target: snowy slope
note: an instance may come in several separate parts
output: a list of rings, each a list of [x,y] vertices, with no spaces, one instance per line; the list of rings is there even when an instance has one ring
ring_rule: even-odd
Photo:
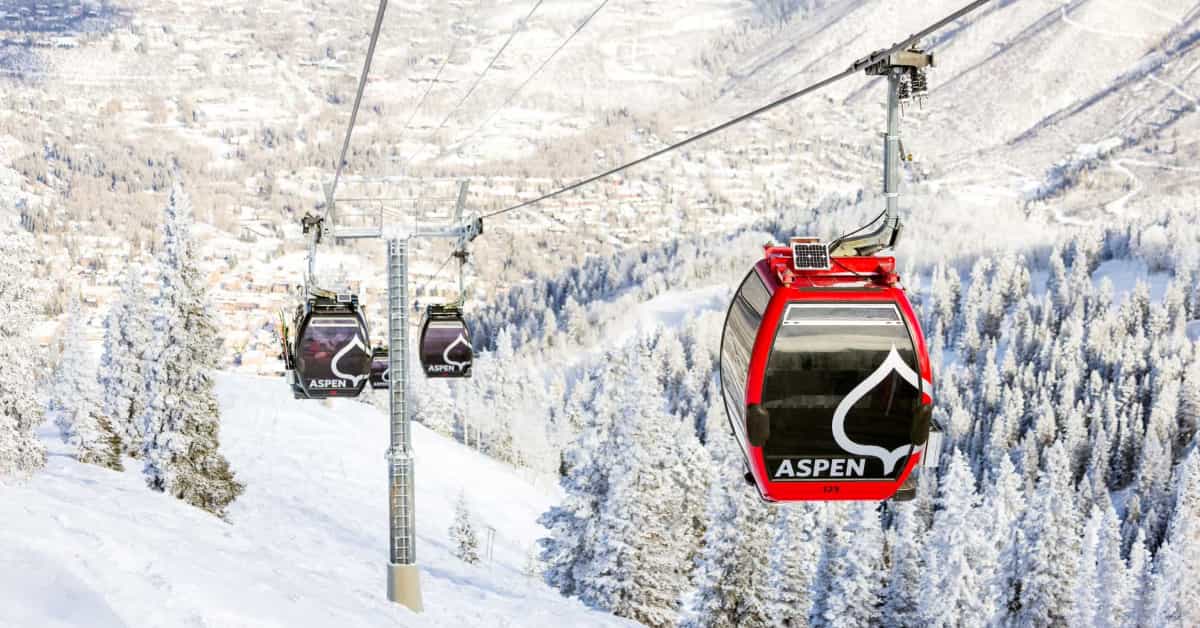
[[[224,415],[222,446],[247,490],[231,510],[231,523],[224,523],[197,509],[147,490],[136,468],[121,474],[77,463],[58,447],[45,469],[26,484],[0,489],[0,626],[222,626],[512,626],[625,625],[565,598],[521,572],[529,547],[542,532],[534,519],[557,498],[556,489],[532,486],[511,469],[415,425],[418,543],[426,612],[417,617],[384,598],[387,522],[384,453],[388,439],[386,419],[371,406],[343,400],[331,406],[293,401],[282,380],[223,375],[218,378],[218,392]],[[495,526],[494,562],[469,567],[450,555],[446,534],[458,492],[465,487],[478,527]]]

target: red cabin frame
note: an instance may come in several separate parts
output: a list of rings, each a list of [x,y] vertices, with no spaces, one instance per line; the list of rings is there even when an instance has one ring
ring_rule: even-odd
[[[770,296],[754,341],[745,386],[744,408],[762,403],[766,368],[783,317],[789,305],[796,303],[893,303],[899,310],[913,342],[920,379],[920,413],[924,414],[925,436],[914,435],[915,442],[901,472],[895,480],[878,481],[868,480],[838,481],[807,480],[803,481],[771,481],[768,473],[763,447],[752,445],[747,435],[748,425],[733,426],[737,419],[732,412],[728,412],[734,434],[743,450],[751,474],[762,498],[768,501],[884,500],[893,497],[921,461],[927,439],[929,415],[933,404],[932,370],[924,338],[916,316],[895,272],[895,260],[891,257],[832,257],[829,270],[802,270],[794,267],[791,247],[767,245],[764,256],[751,272],[757,274]],[[720,346],[725,350],[724,332]],[[724,378],[724,358],[722,354],[722,374]],[[726,403],[732,402],[727,394]]]

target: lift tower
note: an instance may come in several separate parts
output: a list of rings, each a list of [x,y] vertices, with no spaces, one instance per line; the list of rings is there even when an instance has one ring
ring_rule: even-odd
[[[317,242],[328,236],[337,240],[384,239],[387,246],[387,264],[389,352],[389,414],[390,436],[387,452],[389,495],[389,558],[387,568],[387,592],[389,600],[399,603],[416,612],[423,611],[423,606],[416,555],[414,475],[411,436],[411,422],[408,402],[410,305],[408,279],[408,252],[413,239],[448,239],[456,242],[456,251],[465,251],[467,245],[482,233],[482,219],[475,215],[463,216],[467,185],[464,180],[460,185],[454,216],[442,224],[418,224],[405,228],[394,226],[385,228],[383,206],[367,225],[329,224],[338,220],[337,206],[331,204],[328,220],[306,218],[303,223],[306,233],[314,229],[309,259],[309,288],[315,285],[314,273]]]

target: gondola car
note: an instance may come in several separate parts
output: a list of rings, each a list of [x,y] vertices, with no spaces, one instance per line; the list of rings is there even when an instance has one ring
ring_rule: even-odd
[[[390,376],[389,350],[384,347],[375,347],[372,352],[372,358],[370,382],[373,389],[388,389]]]
[[[294,396],[299,399],[321,399],[333,397],[356,397],[362,392],[370,376],[372,362],[368,331],[356,296],[321,291],[312,295],[297,309],[294,327],[296,331],[289,362],[292,367],[292,384]]]
[[[792,246],[766,246],[763,258],[745,276],[728,310],[720,346],[720,378],[731,429],[744,454],[750,479],[765,501],[906,499],[915,495],[916,472],[929,439],[933,385],[929,358],[918,321],[895,272],[895,258],[867,256],[830,257],[824,245],[798,239]]]
[[[462,308],[454,303],[444,305],[431,305],[426,308],[420,331],[419,348],[419,358],[426,377],[433,378],[463,378],[470,377],[473,360],[473,351],[468,330],[463,317]]]

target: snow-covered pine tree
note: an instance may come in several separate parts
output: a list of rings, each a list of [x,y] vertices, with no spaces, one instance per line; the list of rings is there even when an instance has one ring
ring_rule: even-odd
[[[993,541],[998,562],[993,587],[996,593],[996,614],[993,624],[1008,625],[1019,611],[1019,582],[1017,578],[1020,555],[1024,540],[1019,523],[1026,508],[1023,479],[1017,472],[1009,457],[1005,456],[1001,461],[998,471],[988,485],[984,500],[984,510],[990,536]]]
[[[140,265],[130,264],[127,268],[119,297],[106,318],[103,350],[99,372],[99,381],[103,389],[103,411],[111,420],[114,431],[120,439],[124,455],[141,457],[144,441],[144,421],[148,395],[146,373],[150,367],[146,356],[153,339],[151,326],[150,303],[145,293],[142,280],[143,270]]]
[[[530,578],[537,577],[543,573],[543,567],[539,557],[539,552],[536,545],[530,545],[526,553],[526,561],[522,568],[522,574]]]
[[[454,432],[453,400],[451,387],[446,379],[428,379],[419,377],[414,379],[412,386],[414,395],[413,403],[412,418],[434,431],[445,436],[452,436]],[[384,408],[386,412],[387,389],[376,391],[385,401]]]
[[[1106,495],[1098,500],[1101,514],[1098,530],[1097,565],[1099,585],[1097,590],[1103,592],[1099,597],[1097,607],[1097,628],[1121,628],[1128,625],[1134,620],[1133,611],[1137,589],[1136,579],[1140,576],[1129,568],[1121,553],[1122,542],[1119,520],[1111,499]]]
[[[449,535],[453,554],[461,560],[469,564],[476,564],[480,563],[479,548],[479,541],[473,525],[468,502],[464,491],[461,491],[455,503],[454,519],[449,531]]]
[[[610,441],[609,435],[614,417],[610,412],[584,412],[586,403],[581,400],[580,419],[590,421],[562,454],[561,485],[565,494],[562,502],[541,515],[538,522],[550,532],[548,536],[539,540],[545,581],[566,596],[577,595],[581,585],[579,581],[585,568],[595,555],[593,543],[596,532],[597,514],[609,491],[609,475],[608,456],[604,449]]]
[[[1147,538],[1152,548],[1162,542],[1166,523],[1162,518],[1163,514],[1169,510],[1170,497],[1171,443],[1166,440],[1162,430],[1149,429],[1145,431],[1141,454],[1136,473],[1136,481],[1137,491],[1141,501],[1140,505],[1144,513],[1143,526],[1147,532]]]
[[[707,526],[693,576],[693,589],[680,624],[681,628],[754,628],[774,625],[766,607],[767,571],[771,548],[769,525],[772,512],[762,501],[753,487],[747,486],[743,478],[744,460],[728,434],[717,431],[721,428],[717,418],[724,422],[724,408],[714,407],[709,410],[709,449],[717,474],[708,491]],[[820,525],[814,533],[820,535]]]
[[[922,589],[921,578],[926,569],[924,556],[926,531],[915,503],[893,503],[889,506],[893,512],[891,541],[888,553],[890,564],[886,587],[883,593],[884,601],[882,616],[883,625],[892,628],[903,628],[920,625],[919,607]]]
[[[848,626],[875,626],[881,623],[881,594],[884,586],[883,535],[877,504],[868,502],[855,502],[849,505],[849,517],[845,527],[828,535],[817,577],[826,581],[826,585],[815,587],[813,605],[809,620],[813,628],[840,628]]]
[[[679,544],[678,549],[683,557],[684,589],[689,586],[692,561],[701,542],[706,523],[707,492],[716,475],[710,454],[698,437],[694,418],[687,416],[676,416],[668,419],[675,432],[670,443],[672,459],[664,461],[664,467],[674,474],[673,480],[680,493],[679,512],[672,514],[678,526]]]
[[[618,359],[610,389],[616,391],[613,407],[600,410],[616,412],[606,451],[611,455],[608,498],[600,504],[595,556],[586,568],[579,597],[585,602],[651,626],[674,626],[680,598],[687,582],[687,559],[695,544],[691,513],[687,510],[685,496],[704,487],[690,487],[690,481],[700,475],[682,463],[689,456],[682,450],[678,418],[668,413],[656,379],[646,376],[654,362],[648,337],[637,341],[636,347]]]
[[[521,395],[519,390],[520,374],[511,370],[514,356],[513,338],[506,327],[497,334],[495,350],[491,356],[489,376],[486,386],[488,399],[491,406],[488,416],[492,417],[492,422],[487,450],[491,456],[519,467],[522,462],[519,445],[513,428]]]
[[[1200,626],[1200,574],[1196,568],[1200,561],[1200,443],[1194,442],[1188,455],[1180,465],[1175,490],[1175,508],[1169,524],[1165,540],[1156,555],[1154,585],[1148,610],[1149,623],[1154,626],[1187,627]]]
[[[150,402],[146,415],[143,472],[151,489],[165,492],[223,518],[227,508],[243,490],[219,448],[220,410],[214,394],[211,373],[217,367],[221,341],[209,306],[204,283],[198,269],[191,232],[192,216],[190,204],[180,185],[175,184],[164,212],[163,239],[159,257],[159,281],[161,293],[155,303],[157,337],[154,347]]]
[[[77,293],[71,290],[65,310],[65,320],[58,326],[57,349],[57,362],[53,367],[47,389],[45,412],[58,429],[61,440],[65,443],[73,437],[77,406],[84,400],[78,398],[85,375],[81,359],[83,323],[80,300]]]
[[[996,613],[995,575],[997,555],[997,545],[988,533],[987,512],[979,507],[980,500],[969,464],[961,451],[955,451],[941,480],[937,502],[938,508],[930,531],[925,554],[931,568],[924,571],[921,588],[922,594],[919,606],[920,626],[984,626]]]
[[[32,241],[27,233],[11,224],[0,224],[0,236],[5,244],[0,249],[0,266],[5,270],[0,275],[0,479],[11,476],[24,477],[45,464],[45,450],[35,431],[44,417],[34,393],[36,389],[35,373],[39,370],[32,352],[28,350],[30,342],[28,335],[37,298],[33,274],[35,255]]]
[[[1046,451],[1036,488],[1021,524],[1025,538],[1020,557],[1020,622],[1025,625],[1065,625],[1071,604],[1071,585],[1080,542],[1078,518],[1067,451],[1061,440],[1056,442]]]
[[[1071,605],[1068,616],[1069,626],[1096,626],[1098,617],[1097,613],[1100,594],[1097,590],[1098,574],[1096,562],[1100,546],[1099,531],[1102,516],[1099,507],[1094,507],[1085,524],[1080,552],[1076,559],[1076,563],[1072,593]]]
[[[1137,535],[1129,548],[1129,575],[1131,582],[1130,607],[1128,615],[1121,627],[1125,628],[1135,628],[1149,624],[1150,606],[1150,600],[1153,589],[1153,562],[1146,543],[1144,531],[1138,528]]]
[[[61,349],[58,363],[52,374],[47,410],[59,430],[62,440],[74,448],[79,461],[118,470],[122,470],[120,441],[112,430],[112,424],[102,412],[100,398],[94,370],[90,368],[87,349],[84,342],[85,320],[78,294],[73,294],[68,306],[66,319],[61,336]]]
[[[1180,431],[1179,438],[1186,442],[1191,440],[1200,430],[1200,351],[1197,351],[1185,373],[1181,393],[1179,408]]]
[[[821,511],[821,524],[819,529],[821,537],[816,568],[810,592],[811,602],[808,618],[810,627],[825,625],[825,616],[831,603],[837,603],[832,598],[832,588],[833,576],[839,555],[843,551],[844,541],[841,537],[845,534],[846,503],[826,504]]]
[[[769,556],[766,606],[771,625],[789,628],[802,628],[808,626],[808,610],[811,605],[810,588],[815,574],[821,536],[816,514],[817,506],[810,502],[778,507],[775,519],[774,534]]]

